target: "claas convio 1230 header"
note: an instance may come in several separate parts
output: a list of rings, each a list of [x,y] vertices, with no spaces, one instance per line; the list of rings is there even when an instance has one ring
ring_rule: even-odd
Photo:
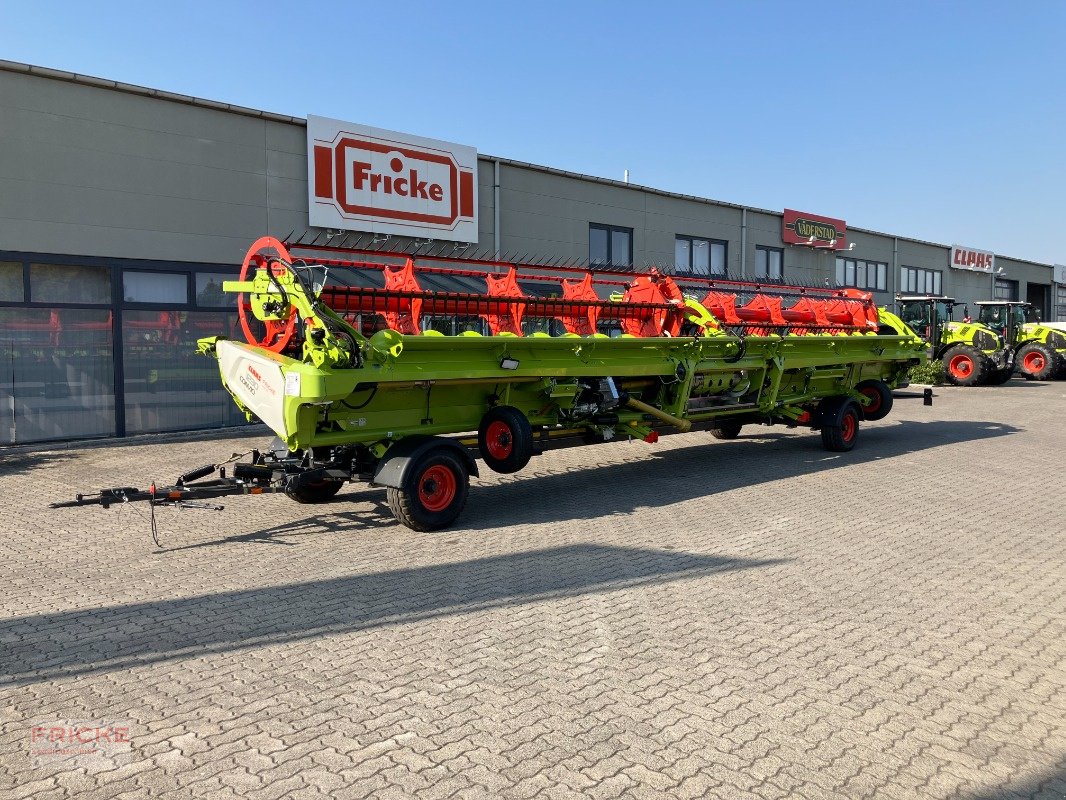
[[[923,357],[925,343],[894,315],[876,308],[870,295],[856,290],[774,285],[626,270],[425,254],[414,257],[306,240],[285,243],[265,236],[249,249],[238,280],[223,287],[235,295],[246,342],[217,337],[199,340],[200,352],[217,359],[223,383],[249,419],[265,422],[279,437],[274,446],[243,463],[204,466],[163,487],[107,489],[62,505],[116,503],[143,500],[155,505],[203,503],[225,495],[283,492],[300,503],[324,503],[352,479],[386,487],[389,506],[399,521],[416,530],[435,530],[453,524],[466,504],[470,475],[478,475],[478,461],[500,473],[516,473],[534,456],[556,447],[638,439],[653,444],[662,433],[708,429],[717,439],[735,438],[745,424],[784,424],[817,430],[830,451],[848,451],[857,443],[860,421],[884,418],[909,368]]]

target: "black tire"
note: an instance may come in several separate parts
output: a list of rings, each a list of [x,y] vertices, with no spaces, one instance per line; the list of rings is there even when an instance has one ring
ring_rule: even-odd
[[[400,488],[388,487],[387,498],[389,506],[397,520],[413,530],[425,532],[442,529],[450,525],[458,518],[467,500],[469,488],[469,476],[466,466],[456,454],[445,449],[434,449],[426,453],[416,462],[411,464]]]
[[[891,388],[881,380],[867,380],[859,383],[856,388],[859,392],[870,398],[870,404],[862,408],[862,418],[866,421],[875,421],[883,419],[891,412],[894,400]]]
[[[486,413],[481,422],[478,433],[478,444],[481,455],[487,466],[495,472],[506,474],[517,472],[527,465],[533,453],[533,434],[529,421],[522,412],[512,406],[495,406]]]
[[[976,348],[966,345],[957,345],[948,349],[942,357],[946,378],[951,385],[968,387],[980,385],[986,382],[988,374],[991,368],[991,362],[989,358]]]
[[[986,385],[1000,385],[1004,384],[1012,378],[1014,370],[1013,367],[1001,369],[991,371],[986,381]]]
[[[742,430],[743,424],[739,422],[728,420],[724,420],[717,423],[710,430],[711,435],[715,438],[721,440],[732,440],[737,438]]]
[[[333,498],[344,485],[344,481],[330,480],[306,482],[285,489],[285,494],[291,499],[302,504],[315,504],[327,502]]]
[[[285,488],[285,494],[291,499],[302,504],[318,504],[328,502],[342,489],[347,481],[326,479],[318,481],[293,481]],[[313,449],[314,457],[320,462],[329,460],[331,453],[331,448],[318,447]],[[268,452],[288,451],[279,438],[275,437],[271,442],[268,448]],[[303,455],[306,451],[296,450],[293,455]]]
[[[1044,381],[1051,380],[1060,369],[1061,361],[1057,352],[1045,344],[1038,342],[1030,342],[1019,349],[1016,358],[1017,367],[1023,376],[1028,380],[1037,380]]]
[[[858,403],[848,398],[831,398],[821,408],[821,434],[823,446],[826,450],[833,452],[847,452],[853,449],[858,437],[859,423],[863,413]]]

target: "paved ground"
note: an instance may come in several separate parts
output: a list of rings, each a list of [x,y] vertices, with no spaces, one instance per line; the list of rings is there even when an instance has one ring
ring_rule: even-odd
[[[518,476],[484,478],[474,486],[461,528],[422,535],[393,524],[380,491],[354,488],[328,506],[307,508],[280,497],[234,499],[222,513],[191,511],[163,516],[161,552],[133,509],[46,511],[45,502],[81,487],[143,483],[258,443],[243,439],[1,456],[3,594],[0,627],[0,798],[635,797],[1061,797],[1066,791],[1066,485],[1066,384],[1013,383],[997,388],[940,391],[935,407],[897,400],[898,414],[864,428],[859,451],[827,455],[813,435],[756,427],[730,443],[701,434],[549,453]],[[44,753],[49,728],[75,725],[106,729],[74,759]]]

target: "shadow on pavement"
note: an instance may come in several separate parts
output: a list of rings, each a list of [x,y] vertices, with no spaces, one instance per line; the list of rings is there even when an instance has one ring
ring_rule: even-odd
[[[949,444],[1005,436],[1020,430],[1004,423],[977,421],[903,422],[863,429],[857,449],[847,454],[824,452],[817,434],[798,436],[752,426],[734,442],[712,443],[709,433],[691,434],[704,438],[704,443],[664,451],[639,443],[589,446],[589,464],[554,473],[537,472],[558,450],[534,458],[526,470],[504,483],[472,485],[467,507],[457,525],[449,531],[498,529],[524,524],[596,518],[629,513],[639,508],[660,507],[753,485],[874,461],[880,461]],[[165,550],[191,549],[239,543],[297,544],[284,538],[397,525],[384,499],[385,489],[366,488],[339,494],[332,502],[313,507],[317,512],[301,519],[258,531]],[[642,459],[606,465],[594,463],[598,447],[627,447],[642,447]],[[347,510],[352,502],[373,502],[371,509]]]
[[[1060,800],[1066,796],[1066,758],[1057,769],[1047,771],[1043,774],[1015,781],[1005,786],[991,790],[981,791],[975,794],[965,796],[965,800],[1020,800],[1025,797],[1034,800]]]
[[[384,489],[367,487],[359,491],[343,493],[330,503],[316,508],[328,507],[329,511],[311,515],[307,517],[260,530],[192,544],[168,547],[166,534],[162,538],[162,546],[158,552],[165,553],[245,543],[250,543],[294,546],[298,544],[293,538],[342,532],[356,528],[362,529],[391,527],[398,524],[387,505]],[[355,510],[340,510],[356,502],[367,502],[372,504],[372,508]]]
[[[7,452],[0,451],[0,477],[16,474],[21,474],[35,469],[48,468],[71,460],[76,457],[76,453],[64,452],[21,452],[17,451]]]
[[[555,520],[598,518],[613,514],[628,514],[638,508],[660,507],[741,488],[829,470],[846,469],[848,465],[880,461],[944,445],[1013,434],[1019,429],[1002,423],[961,421],[903,422],[896,425],[865,428],[856,449],[846,454],[823,451],[819,434],[799,436],[748,427],[736,441],[712,444],[708,443],[660,452],[648,446],[646,458],[619,464],[576,469],[472,489],[469,506],[458,524],[469,529],[479,530]],[[536,458],[527,470],[537,470]],[[550,452],[538,458],[551,458]],[[547,507],[545,497],[553,498]]]
[[[584,544],[429,566],[167,600],[22,617],[0,622],[0,685],[22,684],[284,643],[556,598],[691,578],[779,564],[788,560],[750,560],[646,549]]]

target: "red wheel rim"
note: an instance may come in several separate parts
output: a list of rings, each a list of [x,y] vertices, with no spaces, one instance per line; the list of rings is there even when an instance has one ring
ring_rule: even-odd
[[[503,421],[497,420],[490,423],[486,430],[486,450],[494,459],[503,460],[510,456],[513,450],[513,439],[510,427]]]
[[[949,361],[949,370],[953,376],[960,379],[964,379],[970,376],[974,369],[974,364],[972,359],[967,355],[961,354],[957,354]]]
[[[845,413],[841,422],[841,434],[844,441],[849,442],[854,439],[857,427],[855,416],[851,413]]]
[[[453,501],[457,492],[457,481],[453,472],[447,467],[443,465],[436,465],[427,469],[420,478],[418,486],[419,501],[427,511],[436,512],[446,509]]]
[[[871,402],[864,408],[867,413],[876,413],[880,408],[882,403],[881,398],[881,394],[875,389],[871,387],[867,387],[861,390],[862,394],[869,398]]]
[[[1025,371],[1032,374],[1042,371],[1045,365],[1045,361],[1042,354],[1037,351],[1033,351],[1026,354],[1023,358],[1022,366]]]
[[[288,318],[284,321],[263,321],[266,331],[262,339],[257,338],[251,329],[248,313],[251,309],[251,304],[246,302],[244,293],[239,293],[237,299],[239,320],[246,339],[249,343],[277,352],[282,351],[288,344],[295,330],[296,312],[290,306]],[[256,269],[269,263],[276,258],[291,264],[291,256],[283,244],[275,238],[267,236],[259,239],[249,248],[244,259],[239,277],[239,281],[246,281],[250,268]],[[263,252],[272,250],[276,254],[273,258]],[[286,268],[272,267],[272,269],[281,270]]]

